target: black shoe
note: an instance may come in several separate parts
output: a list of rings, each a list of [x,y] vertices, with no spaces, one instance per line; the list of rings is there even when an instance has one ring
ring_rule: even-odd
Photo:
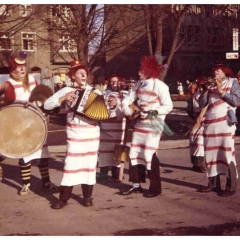
[[[148,191],[145,195],[144,193],[144,197],[149,198],[155,197],[161,194],[163,192],[160,190],[158,191]]]
[[[207,193],[213,191],[213,189],[208,186],[205,186],[201,187],[198,191],[203,193]]]
[[[218,193],[218,196],[225,197],[229,197],[235,194],[236,192],[237,191],[232,191],[224,190],[226,191],[222,191]]]
[[[199,192],[205,193],[212,192],[221,192],[221,189],[219,188],[212,188],[208,186],[206,187],[205,186],[201,187],[198,191]]]
[[[133,193],[142,193],[143,191],[141,186],[137,187],[133,187],[127,191],[123,192],[120,192],[120,195],[129,195]]]
[[[83,206],[88,207],[93,206],[93,198],[84,198]]]
[[[192,169],[192,171],[203,173],[205,173],[205,169],[206,168],[202,167],[193,166]]]
[[[57,186],[51,182],[48,182],[43,184],[43,189],[45,189],[51,191],[52,193],[56,193],[60,192],[60,187]]]
[[[99,182],[108,180],[108,175],[99,175],[99,178],[98,176],[96,180]]]
[[[61,209],[67,205],[67,201],[63,201],[59,200],[50,207],[53,209]]]

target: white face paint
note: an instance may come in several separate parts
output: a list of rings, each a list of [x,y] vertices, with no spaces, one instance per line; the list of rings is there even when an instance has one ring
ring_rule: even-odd
[[[117,90],[118,88],[118,83],[119,81],[117,77],[112,77],[110,82],[111,86],[111,87],[113,90]]]
[[[77,70],[74,76],[72,76],[72,77],[77,85],[79,85],[80,88],[85,88],[85,87],[87,83],[87,74],[86,70],[82,69],[78,69],[80,70]]]
[[[17,66],[13,72],[15,74],[20,78],[21,78],[25,77],[27,72],[26,71],[26,66],[24,65],[17,65]]]

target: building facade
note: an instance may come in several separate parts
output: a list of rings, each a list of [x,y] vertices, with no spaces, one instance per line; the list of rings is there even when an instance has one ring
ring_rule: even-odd
[[[24,4],[22,5],[0,5],[0,74],[4,74],[8,72],[8,62],[13,51],[14,52],[24,50],[28,55],[28,64],[30,72],[40,72],[45,79],[49,78],[47,72],[53,77],[55,82],[64,81],[69,81],[66,75],[69,64],[73,59],[77,59],[77,54],[75,46],[76,42],[70,37],[71,32],[67,31],[62,28],[71,18],[71,13],[69,5],[38,5]],[[240,29],[239,7],[236,5],[231,9],[223,11],[213,5],[199,5],[193,5],[186,15],[182,23],[180,31],[179,42],[183,41],[181,46],[175,53],[167,75],[165,79],[166,82],[191,80],[195,79],[197,75],[204,74],[209,74],[209,70],[215,62],[222,62],[226,64],[236,72],[240,69],[239,59],[229,60],[226,59],[226,52],[233,52],[233,47],[232,32],[234,27]],[[131,77],[138,78],[139,63],[142,56],[150,55],[148,37],[146,32],[144,16],[140,16],[141,12],[135,9],[142,7],[140,5],[130,5],[136,10],[134,15],[131,10],[119,10],[113,13],[114,18],[118,14],[123,16],[120,24],[127,27],[131,25],[133,30],[122,34],[122,36],[109,43],[108,50],[111,46],[119,44],[120,47],[107,51],[98,68],[93,71],[96,75],[103,74],[107,77],[113,72],[117,72],[123,77],[127,79]],[[174,14],[170,14],[164,21],[163,36],[163,47],[162,52],[164,56],[168,57],[174,35],[175,22],[174,18]],[[134,25],[139,18],[144,19],[135,26]],[[168,6],[170,10],[174,7],[170,3]],[[116,4],[116,10],[120,8]]]

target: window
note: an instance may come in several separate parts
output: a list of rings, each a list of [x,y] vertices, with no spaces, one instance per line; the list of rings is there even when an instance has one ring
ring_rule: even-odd
[[[0,50],[12,50],[11,41],[11,39],[7,33],[1,33],[0,31]]]
[[[211,8],[213,7],[206,5],[205,8],[206,13],[206,17],[211,17]]]
[[[180,41],[182,41],[184,39],[185,35],[185,26],[181,26],[180,29]]]
[[[9,14],[9,7],[6,5],[0,5],[0,16],[8,16]]]
[[[188,11],[188,13],[192,14],[191,13],[197,14],[201,14],[201,6],[195,5],[191,5],[191,6]]]
[[[64,17],[63,16],[68,18],[69,16],[70,18],[70,8],[65,5],[58,5],[56,6],[51,6],[51,16],[54,17],[62,17],[60,16]]]
[[[63,52],[74,52],[78,51],[76,49],[76,45],[75,41],[68,36],[61,36],[63,37],[59,39],[60,45],[60,51]]]
[[[197,14],[201,14],[202,13],[201,9],[202,11],[201,6],[196,5],[196,12]]]
[[[212,35],[212,42],[213,44],[217,44],[217,28],[213,28]]]
[[[207,44],[211,45],[211,28],[209,27],[207,27]]]
[[[30,15],[32,11],[32,7],[31,4],[23,4],[25,5],[20,5],[20,16],[25,17]]]
[[[195,44],[199,44],[199,38],[200,30],[200,26],[194,26],[194,42]]]
[[[187,43],[190,43],[188,44],[192,43],[193,33],[193,26],[191,25],[190,24],[187,28]]]
[[[35,51],[35,42],[36,34],[34,33],[22,33],[22,46],[23,50],[28,51]]]

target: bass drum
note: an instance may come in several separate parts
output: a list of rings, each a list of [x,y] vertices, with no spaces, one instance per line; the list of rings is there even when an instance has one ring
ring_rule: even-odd
[[[7,106],[0,109],[0,154],[6,157],[15,158],[22,158],[30,155],[41,148],[45,142],[47,137],[47,126],[45,118],[41,114],[34,105],[24,102],[15,102],[12,104]]]

